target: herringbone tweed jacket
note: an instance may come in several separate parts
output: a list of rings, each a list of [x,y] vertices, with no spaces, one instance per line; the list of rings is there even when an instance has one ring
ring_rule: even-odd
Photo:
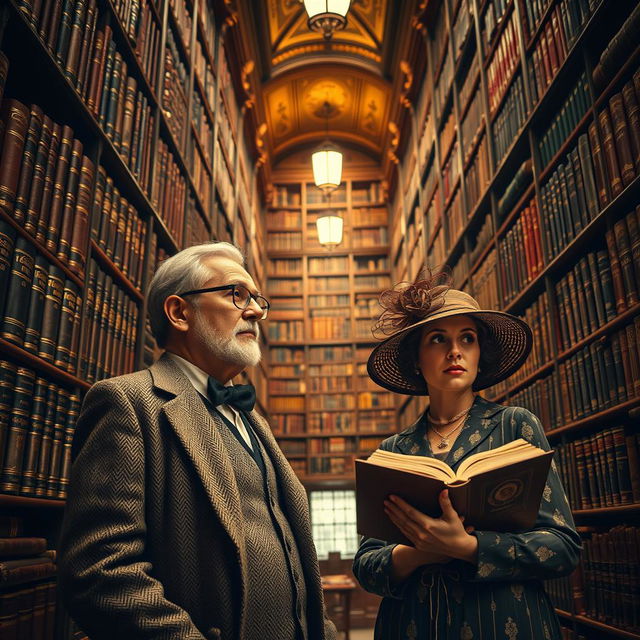
[[[240,496],[230,460],[217,429],[227,428],[210,415],[191,383],[169,358],[164,357],[147,370],[99,382],[87,392],[73,442],[74,459],[59,553],[59,588],[71,615],[92,640],[194,640],[263,638],[258,629],[245,629],[246,583],[247,570]],[[276,468],[285,511],[298,544],[307,588],[307,617],[310,640],[327,640],[335,638],[335,627],[324,617],[324,605],[305,492],[276,443],[265,420],[254,411],[250,421]]]

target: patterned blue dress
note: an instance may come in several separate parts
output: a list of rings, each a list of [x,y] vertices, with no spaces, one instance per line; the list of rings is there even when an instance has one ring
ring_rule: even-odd
[[[542,580],[563,576],[572,572],[578,561],[581,544],[575,529],[571,511],[553,461],[533,530],[519,533],[473,532],[478,540],[478,566],[457,559],[443,565],[428,565],[420,568],[399,585],[391,581],[391,553],[394,546],[373,538],[364,538],[354,560],[354,573],[364,589],[383,597],[376,624],[375,640],[553,640],[561,638],[557,617],[542,585]],[[549,446],[538,418],[525,408],[500,406],[477,396],[465,425],[445,459],[454,470],[470,454],[492,449],[518,438],[522,438],[548,451]],[[410,428],[385,440],[381,445],[382,449],[412,455],[434,456],[426,434],[426,423],[423,417]]]

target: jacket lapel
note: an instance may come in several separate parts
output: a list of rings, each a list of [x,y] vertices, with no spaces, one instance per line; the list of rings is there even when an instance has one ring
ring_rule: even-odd
[[[230,459],[218,430],[225,427],[221,421],[211,417],[199,395],[177,365],[172,362],[170,358],[163,356],[150,369],[155,388],[173,396],[162,406],[162,411],[175,432],[191,461],[213,508],[226,531],[238,549],[241,565],[245,565],[241,506],[239,493]]]

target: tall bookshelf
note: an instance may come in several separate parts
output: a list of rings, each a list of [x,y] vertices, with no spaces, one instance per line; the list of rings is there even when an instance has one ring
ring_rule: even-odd
[[[400,135],[404,151],[393,169],[391,263],[393,281],[414,277],[422,261],[414,256],[416,242],[429,267],[450,266],[455,286],[471,293],[483,307],[501,309],[526,318],[534,329],[534,351],[521,371],[485,394],[497,402],[526,406],[540,417],[552,446],[585,547],[579,570],[572,577],[549,583],[567,638],[640,638],[639,622],[629,605],[637,579],[625,573],[625,563],[637,564],[640,505],[638,478],[638,348],[640,307],[638,303],[638,204],[640,192],[637,101],[640,97],[640,51],[630,34],[638,31],[638,18],[624,26],[634,6],[593,1],[443,0],[419,9],[412,61],[416,77],[406,99],[406,115]],[[398,407],[398,423],[406,426],[424,407],[424,400],[409,398]],[[618,32],[627,29],[627,42]]]
[[[269,345],[269,404],[271,425],[282,449],[300,478],[307,486],[338,485],[352,487],[354,477],[353,460],[375,449],[383,438],[395,431],[394,410],[390,396],[374,387],[366,375],[366,361],[372,344],[371,325],[379,311],[378,294],[390,285],[388,249],[388,212],[376,166],[366,163],[353,151],[344,163],[352,169],[331,197],[329,207],[344,219],[343,242],[330,251],[317,243],[316,220],[328,210],[321,193],[313,184],[310,171],[300,171],[293,182],[288,167],[311,165],[301,152],[274,171],[273,197],[265,215],[267,263],[267,288],[272,304],[268,323]]]
[[[3,138],[0,180],[4,188],[0,214],[3,335],[0,339],[0,424],[5,441],[0,499],[3,515],[21,520],[23,536],[45,537],[49,547],[55,547],[67,487],[73,424],[85,391],[98,379],[136,370],[151,363],[158,353],[147,323],[145,290],[159,262],[185,247],[214,239],[234,241],[244,250],[259,286],[264,287],[261,203],[253,162],[254,153],[242,103],[246,97],[228,61],[239,59],[229,32],[227,4],[202,0],[144,0],[138,4],[107,0],[71,3],[57,16],[60,3],[7,0],[0,10],[0,49],[9,65],[2,82],[6,106],[2,118],[6,135],[10,119],[23,120],[14,127],[23,139],[8,152],[8,134]],[[7,613],[2,624],[18,624],[18,606],[24,608],[25,589],[38,593],[31,616],[46,617],[47,637],[76,638],[65,614],[55,607],[55,567],[48,575],[2,591]],[[261,365],[242,375],[256,385],[259,405],[266,412],[266,369]],[[19,288],[10,274],[20,266],[23,285]],[[7,291],[19,296],[9,308]]]

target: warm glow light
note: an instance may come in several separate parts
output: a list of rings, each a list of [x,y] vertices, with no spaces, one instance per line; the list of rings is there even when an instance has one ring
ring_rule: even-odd
[[[317,219],[316,223],[317,227],[319,242],[324,246],[331,248],[341,243],[343,231],[343,220],[340,216],[328,215]]]
[[[332,191],[340,185],[342,168],[342,154],[338,151],[325,148],[312,154],[312,166],[315,185],[322,190],[326,192]]]
[[[308,15],[308,25],[310,29],[322,33],[325,39],[330,39],[334,31],[344,29],[347,23],[346,17],[350,4],[350,0],[304,0],[304,4]]]

